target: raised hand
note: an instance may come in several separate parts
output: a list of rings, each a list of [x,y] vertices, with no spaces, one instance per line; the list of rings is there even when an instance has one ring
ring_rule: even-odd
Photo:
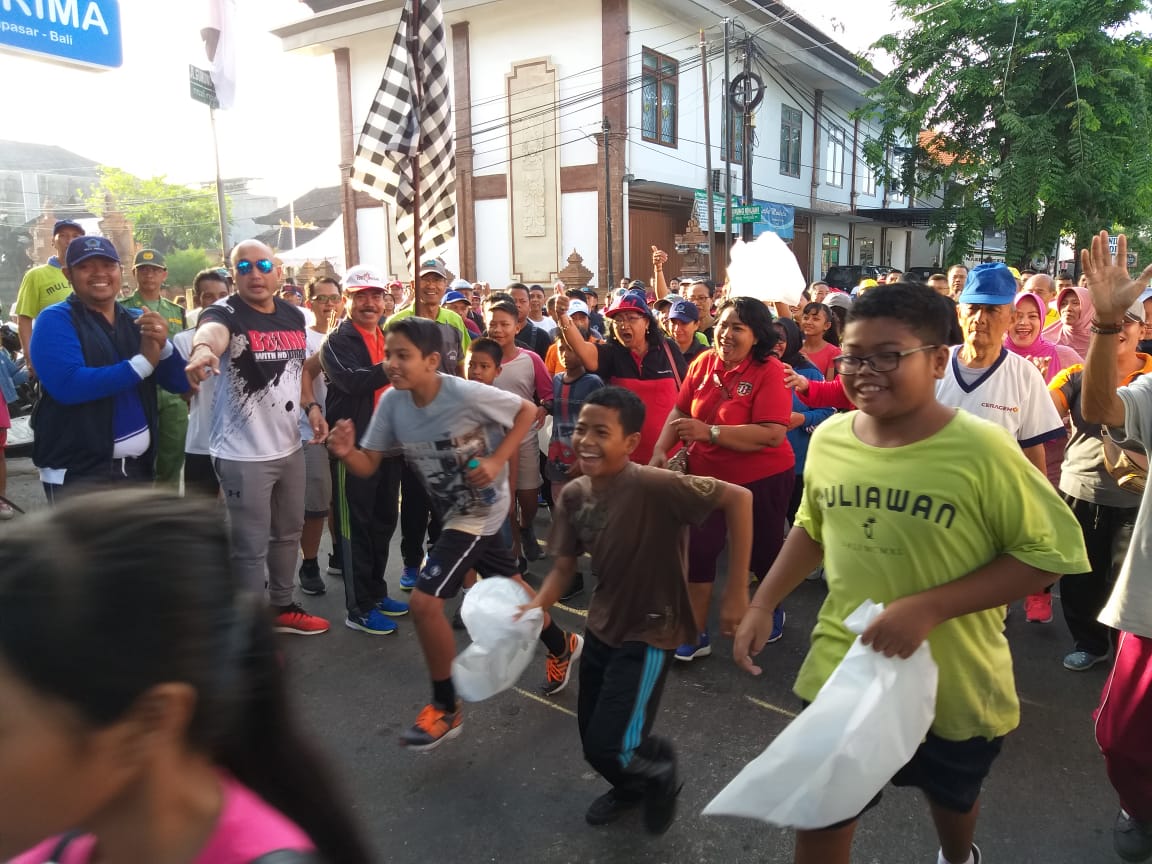
[[[1152,276],[1152,265],[1147,266],[1136,280],[1132,279],[1127,269],[1127,244],[1126,235],[1118,235],[1115,262],[1111,256],[1108,243],[1109,235],[1107,231],[1102,231],[1093,237],[1089,248],[1081,251],[1082,267],[1096,312],[1097,320],[1105,324],[1118,323],[1122,321],[1127,310],[1140,295]]]

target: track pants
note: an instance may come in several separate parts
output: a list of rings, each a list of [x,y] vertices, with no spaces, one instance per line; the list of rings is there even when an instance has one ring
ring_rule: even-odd
[[[158,388],[158,426],[157,433],[155,478],[157,484],[178,487],[185,457],[185,446],[189,415],[188,403],[179,395]]]
[[[1122,807],[1137,820],[1144,822],[1152,821],[1152,638],[1121,632],[1118,637],[1114,666],[1103,690],[1100,704],[1095,714],[1095,737],[1105,759],[1109,780],[1117,793]]]
[[[262,592],[267,581],[269,602],[274,606],[285,606],[292,603],[296,563],[304,516],[305,476],[303,451],[298,449],[289,455],[275,460],[250,462],[215,459],[214,464],[223,492],[230,523],[232,570],[239,586],[255,592]]]
[[[421,480],[410,466],[404,464],[402,469],[400,517],[401,531],[401,551],[404,567],[421,568],[425,556],[424,542],[427,535],[430,550],[440,535],[442,523]]]
[[[586,633],[579,671],[578,723],[586,761],[620,792],[629,797],[642,795],[648,778],[659,773],[674,757],[669,743],[650,734],[658,708],[672,652],[637,642],[628,642],[617,648],[611,647],[590,633]]]
[[[347,471],[343,463],[336,460],[331,461],[337,527],[342,547],[341,557],[347,608],[349,612],[368,613],[375,604],[388,595],[385,573],[388,561],[390,544],[398,522],[400,482],[403,457],[382,458],[378,471],[370,478],[361,478]]]

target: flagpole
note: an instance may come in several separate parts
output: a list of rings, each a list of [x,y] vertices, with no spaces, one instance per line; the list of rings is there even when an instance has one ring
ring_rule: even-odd
[[[412,13],[409,19],[407,38],[412,75],[415,82],[414,111],[416,134],[416,150],[412,164],[413,200],[413,270],[412,275],[413,293],[415,297],[422,255],[421,240],[420,196],[421,186],[421,158],[423,141],[422,118],[423,96],[423,86],[419,40],[418,36],[420,24],[421,0],[412,0]]]

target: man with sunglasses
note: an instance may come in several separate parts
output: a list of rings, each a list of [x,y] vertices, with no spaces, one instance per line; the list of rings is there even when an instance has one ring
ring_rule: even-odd
[[[302,311],[277,297],[280,276],[269,247],[253,239],[238,244],[232,254],[237,293],[202,311],[185,371],[194,389],[214,374],[222,379],[215,388],[209,449],[222,487],[231,522],[231,558],[235,578],[255,593],[267,586],[276,632],[305,635],[327,632],[327,620],[307,613],[293,598],[296,557],[304,520],[305,471],[297,421],[303,410],[314,433],[313,445],[322,442],[328,432],[322,409],[314,402],[302,406],[302,369],[308,347]]]

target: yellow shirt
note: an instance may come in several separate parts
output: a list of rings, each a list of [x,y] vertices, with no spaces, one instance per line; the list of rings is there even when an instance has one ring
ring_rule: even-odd
[[[952,421],[932,437],[900,448],[875,448],[860,441],[851,429],[856,412],[829,418],[813,435],[804,474],[804,497],[796,520],[824,549],[828,595],[819,613],[810,648],[794,687],[801,698],[811,701],[855,640],[842,621],[866,599],[885,603],[959,579],[1006,554],[1036,568],[1058,574],[1088,572],[1090,568],[1078,522],[1042,474],[1023,455],[1016,441],[1001,428],[959,410]],[[993,738],[1007,734],[1019,724],[1019,709],[1002,606],[948,620],[931,631],[928,641],[940,671],[933,733],[945,739]]]
[[[72,293],[72,288],[53,256],[48,263],[28,270],[21,281],[16,302],[16,314],[34,319],[47,307],[63,301]]]

